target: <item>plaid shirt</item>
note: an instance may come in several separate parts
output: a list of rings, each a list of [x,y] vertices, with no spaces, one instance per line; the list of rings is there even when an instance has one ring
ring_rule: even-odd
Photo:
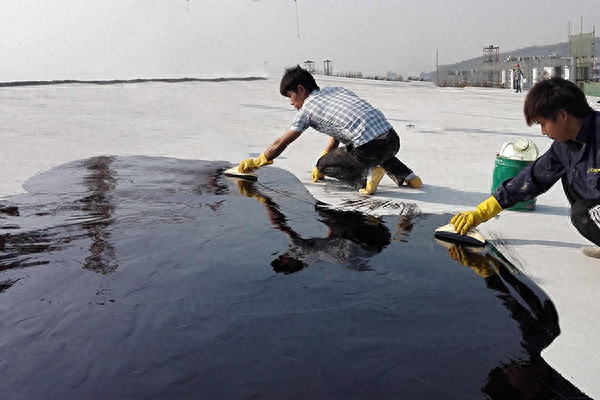
[[[300,132],[304,131],[309,127],[334,138],[345,145],[351,143],[356,147],[365,144],[391,129],[391,125],[381,112],[349,90],[339,87],[326,87],[320,90],[313,91],[305,100],[293,121],[290,129]]]

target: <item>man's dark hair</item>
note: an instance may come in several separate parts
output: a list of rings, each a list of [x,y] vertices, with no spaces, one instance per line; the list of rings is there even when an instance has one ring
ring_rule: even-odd
[[[320,89],[311,73],[297,65],[295,67],[291,67],[286,69],[280,83],[280,94],[288,98],[288,91],[297,92],[298,85],[302,85],[309,93],[314,90],[318,90]]]
[[[534,85],[529,91],[526,97],[523,110],[525,115],[527,125],[530,126],[536,123],[536,118],[542,118],[556,121],[559,111],[563,110],[576,117],[582,119],[594,111],[588,103],[585,95],[581,89],[574,83],[559,77],[550,77],[552,78],[542,80]]]

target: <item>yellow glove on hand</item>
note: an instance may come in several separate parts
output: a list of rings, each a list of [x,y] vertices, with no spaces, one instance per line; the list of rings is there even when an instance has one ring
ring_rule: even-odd
[[[248,158],[241,161],[238,167],[238,172],[245,173],[250,172],[263,166],[273,164],[273,160],[267,160],[266,156],[262,152],[257,159]]]
[[[461,235],[465,235],[470,228],[478,225],[483,222],[487,221],[497,215],[497,214],[503,210],[493,195],[491,196],[477,206],[476,210],[459,213],[454,216],[450,221],[454,226],[455,231]]]
[[[324,179],[325,175],[320,172],[319,171],[317,167],[314,167],[312,173],[311,172],[312,181],[315,182]],[[320,156],[321,157],[322,157],[328,153],[328,150],[323,150],[323,151]]]
[[[317,167],[314,167],[312,173],[311,172],[312,181],[315,182],[324,179],[325,175],[320,172],[319,171]]]

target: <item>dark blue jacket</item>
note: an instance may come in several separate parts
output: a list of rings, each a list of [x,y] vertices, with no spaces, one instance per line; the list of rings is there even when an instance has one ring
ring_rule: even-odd
[[[600,199],[600,130],[600,112],[595,112],[584,119],[581,127],[574,141],[569,141],[561,143],[555,142],[551,145],[550,149],[522,171],[515,177],[500,184],[493,194],[503,209],[510,208],[519,202],[529,200],[547,191],[561,178],[566,177],[567,182],[576,193],[583,199]]]

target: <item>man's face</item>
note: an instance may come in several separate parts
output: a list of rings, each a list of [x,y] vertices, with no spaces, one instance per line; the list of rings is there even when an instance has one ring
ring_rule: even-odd
[[[287,94],[290,100],[290,104],[298,110],[301,108],[305,100],[308,96],[308,94],[306,90],[302,85],[298,85],[297,91],[288,91]]]
[[[536,123],[540,125],[541,133],[549,138],[558,142],[565,142],[574,139],[574,135],[569,131],[567,124],[567,113],[561,109],[558,114],[556,120],[547,119],[540,117],[535,118]]]

